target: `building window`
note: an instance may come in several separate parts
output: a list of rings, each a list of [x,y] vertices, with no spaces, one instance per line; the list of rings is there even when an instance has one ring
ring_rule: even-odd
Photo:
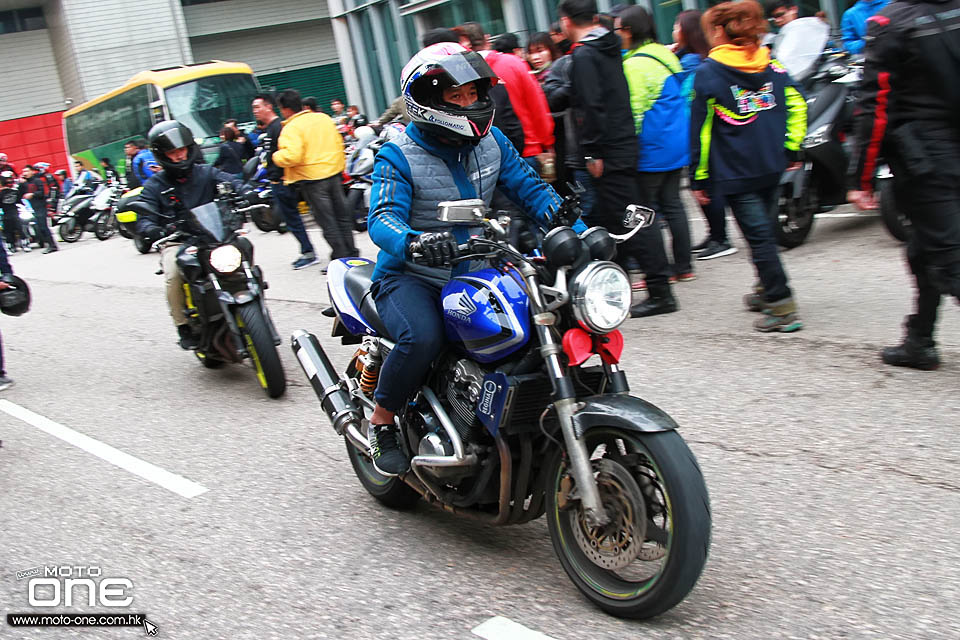
[[[0,12],[0,34],[10,33],[22,31],[45,29],[46,25],[42,7],[33,7],[35,8],[20,9]]]
[[[205,4],[224,1],[225,0],[181,0],[181,6],[189,6]]]
[[[434,28],[443,27],[450,28],[468,21],[476,21],[483,25],[488,34],[500,34],[506,31],[502,6],[501,2],[489,2],[485,0],[451,0],[451,1],[422,12],[423,18],[427,28]]]

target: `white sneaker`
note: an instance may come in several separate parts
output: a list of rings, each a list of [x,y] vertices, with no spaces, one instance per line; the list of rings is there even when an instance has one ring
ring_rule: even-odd
[[[14,385],[14,381],[8,377],[4,375],[5,376],[0,376],[0,391],[5,390]]]

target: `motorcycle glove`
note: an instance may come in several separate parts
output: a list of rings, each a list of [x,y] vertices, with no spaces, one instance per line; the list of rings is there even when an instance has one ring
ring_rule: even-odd
[[[416,262],[431,267],[449,266],[458,255],[458,244],[451,232],[427,232],[420,235],[411,243],[410,248],[411,254],[419,253],[420,257],[413,256]]]
[[[177,222],[172,222],[167,224],[164,228],[163,232],[163,236],[168,236],[173,234],[179,231],[179,226]]]

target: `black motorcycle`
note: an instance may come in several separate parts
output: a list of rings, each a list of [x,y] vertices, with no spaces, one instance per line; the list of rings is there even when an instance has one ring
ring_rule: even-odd
[[[612,259],[618,239],[599,226],[578,234],[568,225],[578,216],[557,212],[542,245],[542,258],[509,243],[509,218],[490,218],[482,200],[441,203],[440,220],[472,229],[475,235],[461,247],[458,262],[470,262],[469,272],[451,279],[443,288],[439,305],[449,345],[434,362],[422,387],[410,397],[396,417],[412,460],[410,470],[397,477],[384,476],[372,464],[367,433],[383,359],[395,346],[369,292],[374,263],[362,258],[338,259],[328,265],[328,290],[337,315],[331,335],[358,348],[350,361],[336,369],[315,336],[300,329],[292,335],[293,349],[335,431],[344,438],[348,456],[359,481],[371,495],[389,508],[409,508],[421,498],[443,509],[491,525],[521,524],[545,515],[551,541],[561,565],[577,588],[591,601],[612,615],[630,618],[654,617],[679,603],[694,586],[706,562],[711,526],[709,499],[700,468],[669,414],[631,393],[620,364],[625,339],[617,328],[628,318],[631,299],[629,278]],[[653,212],[632,206],[624,226],[649,226]],[[595,354],[601,365],[585,366]]]
[[[239,363],[246,359],[251,360],[260,384],[269,397],[276,398],[284,393],[286,384],[285,375],[277,348],[281,341],[266,306],[264,292],[267,287],[260,267],[254,263],[253,246],[245,236],[242,226],[249,207],[242,207],[239,199],[230,193],[228,185],[221,185],[221,196],[214,201],[189,210],[185,220],[178,223],[175,231],[153,243],[151,248],[159,248],[171,242],[184,241],[177,254],[177,264],[185,281],[186,313],[190,326],[198,340],[195,356],[206,368],[217,368],[226,363]],[[151,212],[139,200],[128,205],[141,216]]]

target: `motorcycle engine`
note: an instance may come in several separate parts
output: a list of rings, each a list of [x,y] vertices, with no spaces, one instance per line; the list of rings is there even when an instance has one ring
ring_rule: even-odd
[[[451,408],[451,417],[458,432],[464,443],[475,440],[481,427],[477,418],[475,410],[482,390],[483,379],[485,372],[475,363],[469,360],[463,359],[456,362],[449,374],[450,378],[447,387],[447,398]]]

